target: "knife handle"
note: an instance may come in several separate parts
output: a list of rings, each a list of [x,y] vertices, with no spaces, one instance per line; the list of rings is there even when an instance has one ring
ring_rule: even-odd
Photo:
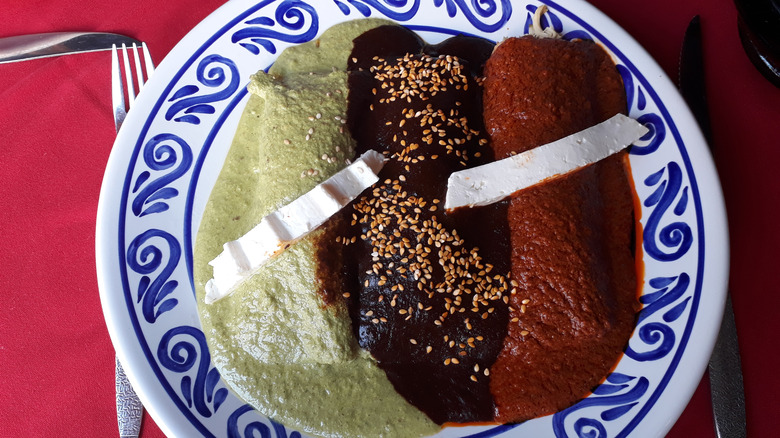
[[[719,335],[709,365],[709,374],[716,433],[719,438],[746,438],[745,405],[743,386],[743,378],[734,317],[730,294],[727,294],[727,299]]]

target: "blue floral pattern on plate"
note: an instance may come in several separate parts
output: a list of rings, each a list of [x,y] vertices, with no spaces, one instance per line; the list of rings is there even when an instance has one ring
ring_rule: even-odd
[[[201,175],[213,154],[218,137],[230,139],[229,127],[246,99],[245,80],[258,69],[266,69],[286,46],[309,41],[335,22],[364,17],[385,17],[439,38],[461,32],[499,41],[505,36],[527,34],[532,15],[542,3],[483,0],[334,0],[330,1],[266,0],[255,3],[243,1],[232,2],[230,12],[222,12],[224,24],[210,28],[208,37],[189,36],[198,43],[144,115],[139,129],[132,137],[133,154],[125,173],[117,225],[118,262],[126,305],[139,344],[157,380],[186,419],[205,436],[298,438],[302,435],[262,416],[228,390],[211,361],[204,334],[197,325],[192,279],[192,239],[197,226],[196,200],[198,191],[209,194]],[[635,182],[642,206],[645,279],[637,328],[619,365],[590,396],[566,410],[525,424],[444,430],[443,435],[483,437],[514,433],[533,423],[548,436],[625,436],[643,422],[675,372],[690,336],[701,294],[704,237],[699,194],[688,154],[669,111],[649,81],[620,48],[573,11],[581,4],[545,1],[549,9],[542,20],[568,39],[589,39],[599,42],[613,54],[626,88],[630,114],[649,127],[651,131],[630,149]]]

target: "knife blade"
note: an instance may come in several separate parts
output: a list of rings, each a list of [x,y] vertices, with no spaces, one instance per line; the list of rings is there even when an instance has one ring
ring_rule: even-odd
[[[718,337],[709,364],[709,372],[712,404],[716,435],[720,438],[746,438],[746,418],[742,369],[730,292],[727,292],[724,313]],[[678,83],[682,95],[695,117],[712,152],[712,134],[707,103],[702,45],[701,18],[697,15],[691,21],[685,33],[680,58]]]
[[[127,36],[111,33],[89,32],[52,32],[0,38],[0,64],[39,58],[105,50],[110,50],[113,44],[119,46],[123,43],[130,47],[134,43],[140,46],[140,41]]]

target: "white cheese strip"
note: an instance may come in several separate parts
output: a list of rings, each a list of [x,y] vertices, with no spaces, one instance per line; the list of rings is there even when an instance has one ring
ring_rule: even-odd
[[[206,283],[205,303],[210,304],[231,294],[240,283],[267,261],[322,224],[365,190],[378,181],[378,173],[384,165],[384,155],[370,149],[350,165],[305,194],[262,219],[258,225],[237,240],[225,243],[223,252],[209,263],[213,268],[213,278]]]
[[[599,161],[625,148],[645,135],[648,131],[647,127],[622,114],[618,114],[608,120],[572,135],[507,158],[480,166],[452,173],[449,178],[444,209],[452,209],[465,206],[480,206],[495,203],[519,191],[548,179],[560,176],[592,163]]]

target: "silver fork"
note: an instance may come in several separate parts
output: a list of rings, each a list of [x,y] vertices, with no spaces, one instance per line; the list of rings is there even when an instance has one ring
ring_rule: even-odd
[[[124,70],[124,80],[120,70],[118,50],[115,44],[112,49],[112,102],[117,133],[121,126],[131,105],[133,104],[136,96],[135,85],[137,84],[139,93],[145,83],[154,71],[154,65],[147,47],[145,43],[141,43],[141,49],[143,54],[144,68],[142,67],[137,44],[133,44],[132,49],[134,61],[135,73],[135,80],[130,64],[128,53],[129,50],[124,43],[121,48]],[[127,103],[124,96],[125,81],[127,86]]]
[[[141,47],[145,68],[142,68],[138,48],[135,43],[131,46],[134,60],[134,75],[130,65],[128,53],[129,49],[123,43],[121,49],[124,68],[124,80],[120,65],[117,46],[112,46],[112,102],[116,131],[118,132],[125,118],[127,112],[134,101],[136,96],[135,88],[136,84],[139,92],[154,70],[154,66],[146,44],[142,43]],[[131,385],[118,358],[115,358],[115,375],[117,418],[120,438],[139,438],[143,413],[143,406]],[[125,98],[125,84],[127,84],[127,104]]]

